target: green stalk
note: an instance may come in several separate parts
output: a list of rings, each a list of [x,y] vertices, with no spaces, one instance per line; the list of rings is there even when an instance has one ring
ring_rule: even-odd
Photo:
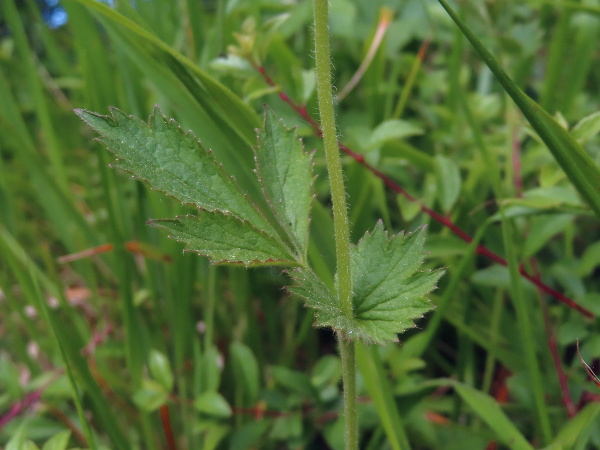
[[[511,297],[517,318],[517,325],[521,339],[522,350],[527,366],[535,409],[537,414],[537,425],[540,432],[544,446],[548,445],[552,440],[553,436],[548,405],[546,405],[543,378],[537,354],[534,329],[532,316],[528,302],[529,300],[523,291],[522,281],[519,275],[519,267],[512,234],[512,223],[503,216],[502,221],[502,234],[510,276],[510,287]]]
[[[338,332],[338,336],[340,351],[342,362],[342,374],[344,402],[345,450],[358,450],[358,430],[357,407],[356,396],[357,398],[356,385],[356,357],[355,342],[350,340],[342,333]]]
[[[351,288],[350,244],[346,197],[338,145],[334,112],[330,68],[330,54],[328,26],[328,0],[313,0],[314,14],[316,70],[317,90],[323,140],[332,198],[336,251],[336,260],[338,283],[338,296],[343,314],[349,318],[353,317],[353,310]],[[355,349],[354,343],[348,340],[347,336],[340,332],[338,336],[342,361],[344,392],[345,437],[346,449],[351,450],[358,448],[358,430],[356,404],[356,372]]]

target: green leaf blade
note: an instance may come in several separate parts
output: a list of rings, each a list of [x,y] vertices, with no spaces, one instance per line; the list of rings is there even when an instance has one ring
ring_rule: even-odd
[[[247,267],[262,266],[294,266],[298,264],[285,247],[277,238],[255,227],[249,221],[243,221],[232,215],[217,211],[211,213],[203,211],[199,216],[181,216],[176,219],[161,219],[149,221],[151,225],[161,228],[168,232],[170,237],[186,244],[186,251],[193,252],[209,257],[216,264],[230,264],[243,265]]]
[[[290,292],[300,297],[306,302],[306,306],[315,309],[317,318],[315,326],[327,326],[332,319],[343,314],[339,305],[337,296],[311,269],[297,268],[292,271],[287,272],[296,283],[294,286],[289,287]]]
[[[353,298],[354,311],[352,317],[345,316],[340,308],[337,296],[313,273],[304,269],[297,269],[290,273],[298,285],[289,289],[294,293],[304,298],[307,306],[315,309],[317,318],[315,325],[321,327],[330,326],[336,330],[343,331],[350,339],[381,344],[390,341],[398,341],[397,334],[415,325],[414,320],[421,317],[433,308],[426,295],[435,288],[437,282],[443,274],[443,270],[417,271],[424,259],[423,245],[425,238],[424,228],[405,237],[401,234],[389,238],[380,221],[371,234],[367,233],[352,250]]]
[[[427,272],[416,272],[423,260],[424,229],[406,236],[399,234],[389,238],[383,228],[383,224],[379,221],[372,233],[367,233],[352,251],[353,297],[355,321],[360,330],[355,331],[368,336],[367,341],[382,343],[386,341],[397,341],[397,334],[414,325],[413,320],[421,317],[433,307],[425,295],[434,289],[443,272],[439,270]]]
[[[445,0],[438,0],[482,59],[490,69],[504,89],[518,106],[548,148],[571,182],[599,218],[600,215],[600,168],[578,143],[568,131],[562,127],[537,103],[530,98],[516,85],[489,51],[450,6]]]
[[[166,193],[185,203],[192,204],[208,211],[223,211],[250,222],[263,230],[272,231],[272,227],[241,191],[234,179],[225,174],[210,152],[205,149],[193,134],[184,132],[175,121],[167,119],[156,106],[148,124],[115,108],[111,108],[111,116],[104,116],[84,110],[76,110],[77,115],[103,136],[101,140],[117,158],[114,166],[129,172],[135,176],[148,182],[152,188]]]
[[[265,112],[265,127],[259,138],[260,146],[256,153],[257,172],[268,200],[283,228],[287,230],[300,255],[305,259],[308,247],[309,225],[309,217],[312,198],[312,154],[304,151],[301,140],[297,136],[295,129],[286,129],[282,122],[267,108]]]
[[[459,167],[454,160],[448,157],[439,154],[435,156],[435,168],[438,199],[444,212],[449,213],[459,198],[461,187],[461,177]]]
[[[495,432],[497,437],[507,446],[512,449],[525,450],[533,450],[533,448],[513,423],[508,418],[495,399],[484,393],[476,390],[470,386],[462,383],[453,382],[452,385],[465,402],[469,405],[480,418],[484,420],[491,429]]]

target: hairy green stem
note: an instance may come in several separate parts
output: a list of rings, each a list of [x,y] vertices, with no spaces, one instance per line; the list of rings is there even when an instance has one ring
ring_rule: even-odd
[[[345,450],[358,450],[358,423],[356,403],[357,392],[356,391],[356,353],[355,342],[348,339],[342,332],[337,332],[340,352],[342,362],[344,404]]]
[[[317,91],[321,124],[327,168],[330,182],[333,210],[334,227],[335,233],[338,296],[341,308],[345,316],[349,318],[353,316],[353,310],[351,288],[350,244],[345,190],[337,136],[334,112],[330,68],[330,55],[328,21],[328,0],[313,0],[314,14],[315,44]],[[344,392],[345,435],[346,449],[351,450],[358,448],[358,431],[356,407],[356,372],[355,349],[354,343],[349,341],[347,336],[340,332],[338,336],[342,359]]]
[[[333,207],[339,298],[343,312],[347,317],[351,317],[353,313],[351,291],[350,254],[349,231],[345,189],[339,152],[335,121],[330,70],[330,53],[327,18],[328,14],[327,0],[314,0],[315,41],[317,89],[321,124],[327,168],[329,177]]]

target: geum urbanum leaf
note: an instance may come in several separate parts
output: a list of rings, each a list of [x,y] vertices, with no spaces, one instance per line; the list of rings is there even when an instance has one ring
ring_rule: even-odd
[[[186,251],[195,252],[209,257],[216,264],[242,264],[246,266],[285,265],[296,265],[295,260],[281,244],[271,236],[262,231],[255,228],[247,221],[242,221],[228,214],[217,211],[210,213],[201,210],[198,216],[181,216],[173,220],[165,219],[151,220],[150,224],[161,228],[168,232],[170,237],[186,244]]]
[[[345,333],[349,338],[367,342],[384,343],[388,341],[397,341],[397,334],[414,325],[413,320],[421,317],[433,307],[426,296],[435,286],[443,271],[417,271],[423,261],[424,228],[410,235],[399,234],[389,238],[380,221],[371,233],[366,233],[359,243],[352,248],[353,317],[347,317],[342,312],[336,294],[308,269],[298,268],[288,271],[298,284],[289,290],[304,298],[307,306],[315,308],[317,317],[316,326],[330,326]]]
[[[257,173],[268,201],[281,225],[285,229],[299,256],[305,261],[308,247],[310,209],[312,198],[312,153],[305,152],[301,140],[297,137],[295,129],[287,129],[269,108],[265,108],[265,116],[264,129],[259,136],[259,147],[255,150]]]
[[[112,116],[105,116],[82,110],[76,110],[76,113],[102,136],[100,140],[117,158],[113,166],[124,170],[145,181],[154,189],[162,191],[185,203],[194,205],[208,211],[220,210],[249,221],[259,228],[271,231],[271,225],[242,192],[233,178],[227,175],[210,151],[206,150],[192,133],[185,133],[174,120],[168,120],[156,106],[148,124],[115,108],[111,108]]]
[[[147,182],[153,189],[160,190],[184,203],[194,205],[199,208],[199,215],[183,217],[170,221],[157,221],[156,225],[169,231],[174,238],[186,243],[188,251],[194,251],[207,256],[217,263],[243,264],[248,266],[265,265],[297,265],[286,245],[275,229],[256,206],[251,202],[233,179],[225,173],[222,167],[191,133],[185,133],[175,121],[167,119],[156,106],[148,124],[112,107],[110,117],[82,110],[76,110],[77,114],[101,135],[101,140],[117,158],[113,166],[120,168]]]

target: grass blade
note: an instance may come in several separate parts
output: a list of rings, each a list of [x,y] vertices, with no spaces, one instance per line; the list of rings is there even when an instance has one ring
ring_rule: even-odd
[[[596,214],[600,218],[600,170],[591,158],[573,138],[568,131],[563,128],[538,104],[530,98],[513,82],[493,56],[448,4],[445,0],[438,0],[469,41],[473,47],[494,74],[505,90],[512,98],[551,152],[574,186]]]

